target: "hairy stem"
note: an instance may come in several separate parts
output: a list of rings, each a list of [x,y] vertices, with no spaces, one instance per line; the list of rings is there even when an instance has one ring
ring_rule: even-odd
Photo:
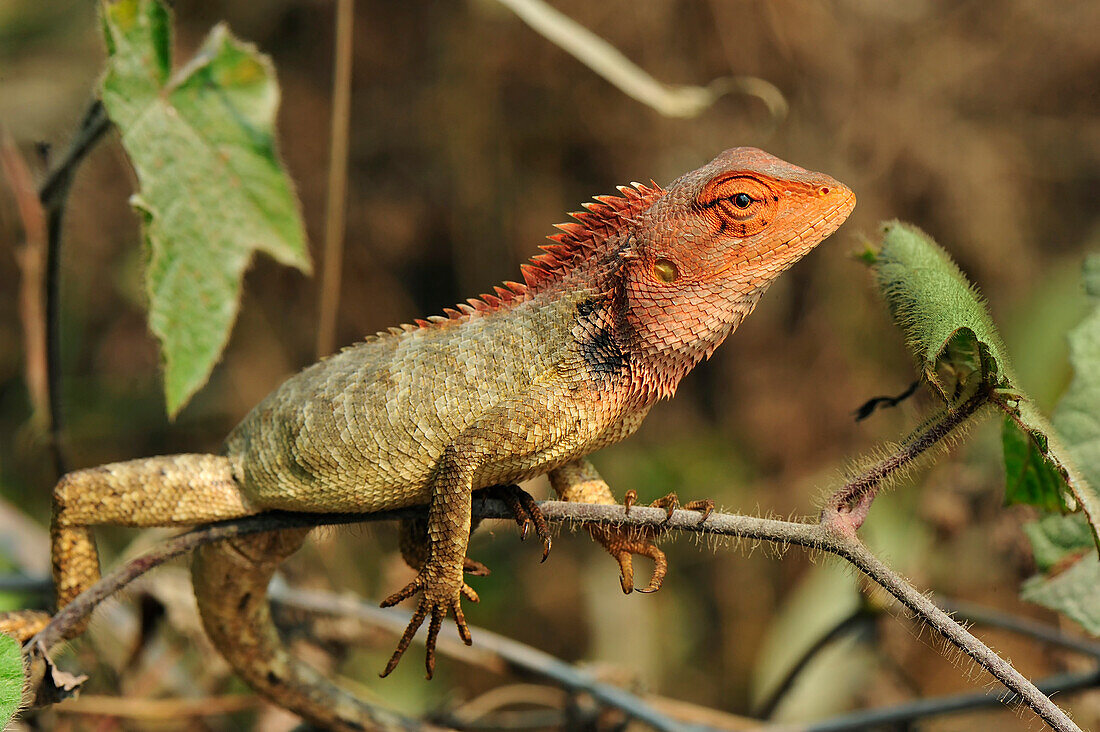
[[[875,496],[888,479],[912,466],[918,459],[948,436],[989,402],[989,390],[984,388],[966,401],[950,409],[931,421],[919,432],[906,441],[896,452],[878,463],[834,493],[821,513],[820,521],[853,536],[866,519]]]
[[[1081,732],[1068,716],[1027,679],[930,600],[871,553],[856,537],[825,523],[785,521],[732,514],[713,514],[701,523],[697,512],[675,511],[670,518],[662,509],[635,506],[627,513],[622,506],[585,504],[548,501],[538,504],[546,519],[554,521],[577,521],[717,535],[772,542],[782,546],[796,545],[841,556],[891,594],[915,615],[984,668],[1039,715],[1052,728],[1061,732]],[[423,509],[411,508],[370,514],[307,514],[271,513],[200,527],[167,541],[154,550],[117,568],[63,609],[27,647],[50,648],[106,598],[149,569],[204,544],[246,534],[279,529],[400,519],[418,515]],[[478,498],[473,503],[473,518],[512,518],[509,509],[499,500]]]

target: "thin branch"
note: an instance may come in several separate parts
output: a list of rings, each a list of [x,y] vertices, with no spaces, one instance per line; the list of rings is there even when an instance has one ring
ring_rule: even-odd
[[[701,523],[697,512],[675,511],[670,518],[662,508],[633,507],[628,511],[621,506],[544,501],[538,505],[548,520],[596,523],[659,530],[675,530],[773,542],[782,546],[795,545],[841,556],[881,586],[957,648],[963,651],[1033,709],[1046,723],[1059,732],[1081,732],[1068,716],[1021,674],[935,604],[877,558],[852,535],[827,523],[803,523],[730,514],[713,514]],[[120,566],[58,613],[41,633],[29,642],[29,649],[51,648],[107,597],[152,567],[204,544],[246,534],[279,529],[397,519],[417,515],[423,509],[412,508],[369,514],[309,514],[271,513],[201,527],[162,543],[156,550]],[[473,503],[473,518],[512,518],[502,501],[478,498]]]
[[[939,599],[939,604],[947,611],[967,622],[975,624],[998,628],[1038,640],[1045,643],[1088,656],[1100,661],[1100,642],[1085,638],[1070,636],[1056,626],[1022,617],[1008,614],[960,600]]]
[[[53,580],[45,576],[29,576],[16,574],[0,576],[0,592],[9,593],[22,593],[48,596],[53,593],[54,587]]]
[[[68,472],[70,463],[63,441],[63,418],[61,404],[61,376],[60,291],[61,237],[65,203],[78,165],[110,126],[110,121],[101,102],[97,100],[90,105],[66,154],[52,170],[39,189],[39,198],[46,213],[48,235],[46,261],[46,329],[47,334],[46,367],[48,380],[50,440],[57,476]]]
[[[1067,715],[1010,664],[999,656],[924,595],[890,569],[857,540],[822,524],[821,528],[837,540],[835,547],[823,546],[824,550],[845,558],[871,579],[878,583],[918,617],[995,677],[1012,692],[1020,697],[1049,725],[1060,732],[1080,729]]]
[[[852,632],[860,626],[874,620],[874,614],[867,607],[862,606],[843,618],[807,648],[789,668],[781,680],[758,706],[756,713],[761,719],[770,719],[781,701],[804,669],[821,651],[836,641]]]
[[[631,717],[660,730],[678,730],[684,727],[658,713],[638,697],[617,687],[600,682],[594,676],[537,649],[484,629],[476,629],[476,644],[469,648],[448,636],[438,638],[439,651],[483,667],[492,668],[502,673],[512,669],[548,679],[571,691],[583,691],[605,705],[622,710]],[[284,606],[312,613],[353,618],[374,626],[382,627],[400,636],[411,620],[411,613],[395,608],[384,609],[368,605],[357,599],[328,592],[288,588],[285,583],[273,582],[269,590],[271,600]],[[499,518],[508,518],[512,515],[506,510]]]
[[[553,710],[563,717],[563,710],[572,705],[574,700],[568,692],[562,689],[539,684],[521,683],[514,683],[491,688],[480,695],[464,701],[457,706],[447,710],[445,718],[439,720],[448,726],[465,730],[478,723],[499,724],[502,720],[496,715],[505,707],[521,705],[539,707],[548,710]],[[567,720],[561,719],[557,727],[563,727]],[[599,713],[599,709],[593,709],[594,715]]]
[[[154,722],[176,721],[182,718],[193,718],[233,714],[256,708],[260,703],[259,697],[248,694],[233,694],[216,697],[180,698],[159,699],[92,695],[84,695],[61,702],[53,708],[59,713],[93,715]]]
[[[844,715],[798,727],[798,732],[850,732],[899,726],[904,728],[907,723],[943,715],[1019,704],[1022,700],[1014,692],[990,691],[937,697],[876,709],[865,710]],[[1051,676],[1036,682],[1036,688],[1045,695],[1063,694],[1075,691],[1100,687],[1100,668],[1089,672],[1060,674]]]
[[[47,334],[43,292],[45,263],[48,237],[45,212],[36,192],[31,172],[7,130],[0,128],[0,169],[8,180],[17,205],[26,243],[14,252],[20,270],[19,307],[23,331],[25,378],[32,406],[34,424],[49,434],[49,388],[47,372]]]
[[[100,100],[94,100],[89,106],[85,113],[75,136],[64,156],[51,170],[39,189],[39,198],[48,211],[63,205],[77,168],[83,159],[110,127],[110,121]]]
[[[1002,629],[1100,660],[1100,642],[1068,635],[1058,627],[962,601],[941,598],[938,602],[943,609],[964,622]],[[942,697],[872,711],[889,721],[899,722],[1003,703],[1012,703],[1011,692],[984,693]],[[812,658],[825,647],[840,636],[850,632],[857,623],[873,617],[864,606],[844,618],[812,645],[792,667],[782,681],[760,706],[759,716],[764,719],[770,718],[783,695]],[[1100,666],[1095,672],[1054,676],[1035,684],[1047,694],[1063,693],[1100,684]],[[857,715],[846,715],[822,724],[831,724],[837,721],[854,719]],[[1085,683],[1091,679],[1095,683]]]
[[[498,0],[530,27],[632,98],[650,107],[666,117],[691,118],[698,116],[722,96],[732,93],[742,93],[760,98],[767,106],[774,120],[780,120],[787,114],[787,103],[781,91],[771,83],[757,77],[739,76],[718,78],[705,87],[688,85],[674,86],[661,83],[631,61],[619,50],[602,38],[541,0]]]
[[[342,276],[342,265],[345,235],[347,180],[353,49],[354,0],[337,0],[333,93],[324,252],[320,282],[319,318],[316,351],[318,359],[331,354],[336,347],[336,328]]]

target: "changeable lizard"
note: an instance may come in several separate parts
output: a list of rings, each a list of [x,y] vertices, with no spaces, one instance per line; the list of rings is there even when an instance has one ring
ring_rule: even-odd
[[[403,524],[401,551],[418,575],[383,606],[420,594],[415,614],[383,674],[393,670],[418,627],[429,617],[426,666],[431,677],[436,638],[445,615],[453,613],[462,640],[471,642],[460,599],[478,600],[463,572],[484,573],[484,566],[467,558],[472,492],[549,473],[552,486],[565,500],[614,503],[611,492],[584,456],[633,433],[655,402],[673,395],[680,379],[732,332],[778,276],[841,225],[856,204],[852,191],[828,176],[794,166],[754,148],[734,148],[664,188],[637,184],[584,206],[522,271],[524,283],[511,282],[436,316],[378,334],[296,374],[258,405],[228,437],[221,455],[179,455],[129,461],[70,473],[55,488],[52,551],[58,606],[64,606],[100,577],[91,525],[176,526],[241,517],[270,509],[323,512],[366,512],[427,504],[426,518]],[[318,724],[340,729],[391,726],[392,719],[330,683],[283,650],[271,620],[265,589],[278,564],[303,543],[307,529],[250,536],[199,549],[192,564],[195,590],[206,631],[227,660],[256,690]],[[657,563],[647,591],[659,588],[667,563],[650,539],[603,526],[590,531],[620,563],[625,592],[633,588],[631,554],[648,555]],[[26,640],[47,621],[42,613],[24,612],[0,619],[0,629]],[[534,502],[514,488],[504,492],[521,523],[540,518]],[[708,501],[688,505],[709,512]]]

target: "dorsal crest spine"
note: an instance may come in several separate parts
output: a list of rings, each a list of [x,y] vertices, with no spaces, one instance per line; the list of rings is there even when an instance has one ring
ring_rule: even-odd
[[[401,330],[393,329],[377,333],[375,337],[406,334],[422,328],[429,328],[508,308],[530,299],[540,291],[563,278],[580,262],[596,253],[605,240],[617,232],[625,224],[633,223],[638,215],[664,195],[665,191],[654,181],[648,185],[634,181],[630,186],[617,186],[621,196],[603,195],[594,197],[594,201],[581,204],[585,210],[569,213],[574,221],[555,224],[560,233],[546,237],[553,243],[540,246],[542,253],[534,256],[520,267],[524,282],[507,281],[493,288],[495,294],[482,294],[450,308],[443,308],[444,314],[414,320],[415,325],[403,324]]]

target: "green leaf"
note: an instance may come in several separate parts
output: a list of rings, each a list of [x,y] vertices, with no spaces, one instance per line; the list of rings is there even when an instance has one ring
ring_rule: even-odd
[[[921,230],[897,221],[885,224],[882,244],[874,265],[875,279],[897,325],[902,329],[922,375],[947,403],[957,403],[984,388],[994,393],[994,402],[1004,410],[1014,424],[1004,430],[1007,484],[1006,499],[1011,502],[1026,502],[1045,508],[1073,507],[1084,510],[1092,529],[1094,542],[1100,547],[1100,500],[1081,471],[1077,470],[1056,433],[1020,387],[1013,373],[1003,344],[981,297],[946,252]],[[1096,420],[1097,410],[1080,415],[1081,420]]]
[[[1005,416],[1002,427],[1002,437],[1006,478],[1005,505],[1020,504],[1033,505],[1050,512],[1065,512],[1070,510],[1065,501],[1064,481],[1044,457],[1036,441],[1024,434],[1010,417]]]
[[[4,729],[17,711],[21,702],[24,679],[24,670],[20,645],[11,637],[0,633],[0,729]]]
[[[1039,569],[1044,572],[1055,570],[1077,561],[1087,552],[1091,552],[1092,544],[1091,532],[1088,523],[1081,514],[1066,516],[1052,514],[1043,517],[1039,520],[1024,525],[1024,531],[1031,543],[1034,556]]]
[[[271,61],[251,45],[235,39],[222,24],[212,30],[198,54],[175,73],[171,72],[171,17],[165,6],[156,0],[102,0],[101,13],[109,57],[101,95],[108,114],[120,130],[122,142],[137,174],[140,189],[131,202],[141,216],[148,257],[146,276],[150,327],[161,342],[168,412],[174,416],[207,379],[226,342],[237,313],[242,277],[255,249],[265,252],[280,262],[309,273],[310,265],[299,203],[276,150],[274,122],[280,94]]]
[[[1055,411],[1054,421],[1067,447],[1086,478],[1094,486],[1100,486],[1100,255],[1092,255],[1085,262],[1085,288],[1092,298],[1094,309],[1069,335],[1070,362],[1074,369],[1074,378]]]
[[[1093,635],[1100,635],[1100,559],[1090,552],[1061,572],[1051,576],[1040,576],[1032,577],[1024,583],[1021,593],[1022,598],[1060,612],[1075,620]]]
[[[1092,540],[1085,524],[1076,517],[1048,516],[1025,527],[1040,569],[1044,574],[1031,578],[1025,586],[1022,597],[1063,613],[1080,623],[1094,634],[1100,635],[1100,563],[1091,552]],[[1085,288],[1093,300],[1093,311],[1069,334],[1070,360],[1074,370],[1074,378],[1054,413],[1054,422],[1064,440],[1068,453],[1081,469],[1080,474],[1093,486],[1100,486],[1100,255],[1092,255],[1086,261],[1084,271]],[[1096,502],[1094,489],[1085,486]],[[1098,515],[1093,508],[1092,517]]]
[[[876,283],[886,302],[893,318],[904,334],[922,375],[946,401],[953,402],[970,395],[984,382],[1000,387],[1008,378],[1009,366],[1001,340],[978,293],[943,249],[916,227],[894,221],[884,225],[884,237],[874,265]]]

